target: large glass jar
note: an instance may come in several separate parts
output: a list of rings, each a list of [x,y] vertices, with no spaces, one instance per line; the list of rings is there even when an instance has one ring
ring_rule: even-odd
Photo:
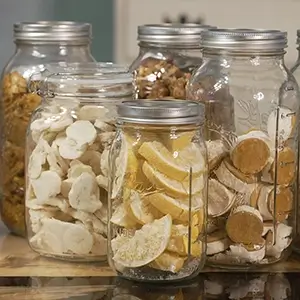
[[[90,53],[91,31],[91,24],[71,22],[46,22],[26,23],[19,23],[14,25],[14,36],[16,47],[16,51],[5,68],[2,75],[1,100],[1,105],[4,116],[4,120],[2,136],[2,161],[1,170],[2,180],[1,203],[1,214],[2,220],[11,231],[19,235],[25,235],[24,198],[24,163],[26,130],[32,111],[40,104],[40,97],[30,92],[28,88],[28,79],[32,73],[37,72],[43,68],[45,64],[52,62],[90,62],[94,60]]]
[[[185,89],[186,83],[192,72],[195,68],[201,64],[200,39],[200,32],[209,28],[214,28],[208,25],[188,24],[159,24],[155,25],[144,25],[138,27],[138,38],[140,50],[137,58],[135,59],[130,68],[134,73],[134,80],[136,89],[135,93],[135,97],[139,99],[149,99],[164,98],[168,97],[178,99],[185,99]]]
[[[206,105],[206,143],[208,150],[210,176],[208,186],[208,218],[207,259],[209,263],[219,266],[233,268],[249,268],[276,262],[288,256],[295,231],[295,207],[298,196],[297,174],[298,162],[298,139],[299,105],[300,101],[298,86],[294,78],[284,65],[284,49],[287,45],[287,36],[285,32],[245,29],[215,29],[202,33],[203,65],[195,71],[187,87],[187,98],[200,101]]]
[[[124,100],[132,99],[133,94],[132,81],[132,76],[128,69],[107,63],[92,63],[88,64],[68,64],[63,68],[49,64],[48,69],[56,72],[52,73],[47,70],[43,73],[38,88],[38,92],[43,98],[42,103],[33,114],[29,128],[26,144],[26,219],[28,240],[32,249],[42,255],[61,259],[82,261],[106,259],[107,247],[107,219],[108,159],[109,149],[115,135],[115,129],[116,105]]]
[[[196,276],[204,264],[205,252],[204,238],[206,215],[206,193],[207,165],[205,144],[202,135],[201,126],[204,119],[204,113],[203,106],[191,101],[179,100],[138,100],[126,102],[118,106],[117,134],[110,150],[110,172],[111,176],[109,191],[108,259],[111,267],[122,277],[139,281],[173,281]]]

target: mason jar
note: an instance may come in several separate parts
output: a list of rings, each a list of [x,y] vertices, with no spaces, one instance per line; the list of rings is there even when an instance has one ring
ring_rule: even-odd
[[[16,46],[15,52],[3,71],[2,78],[1,99],[0,106],[3,113],[3,123],[1,151],[2,155],[1,172],[2,181],[1,202],[0,206],[2,221],[13,233],[24,236],[25,232],[24,201],[24,169],[26,129],[32,112],[40,103],[40,97],[30,92],[28,88],[28,80],[31,74],[39,71],[44,68],[44,65],[51,62],[90,62],[95,61],[90,52],[91,32],[91,25],[86,23],[68,22],[61,22],[43,21],[45,22],[23,23],[18,23],[14,25],[14,39]]]
[[[105,260],[107,252],[107,224],[108,178],[109,174],[108,157],[110,146],[115,136],[116,105],[127,99],[132,99],[132,77],[127,68],[108,63],[70,64],[63,68],[58,65],[49,65],[41,75],[36,91],[42,98],[41,105],[34,111],[28,130],[26,145],[26,213],[27,235],[30,247],[35,251],[44,256],[69,260],[85,261]]]
[[[178,99],[185,99],[185,86],[193,70],[202,63],[200,48],[200,35],[201,31],[214,27],[206,25],[190,24],[150,24],[138,26],[139,54],[130,67],[134,74],[135,90],[135,96],[139,99],[149,99],[164,98],[168,97]]]
[[[206,130],[205,135],[208,154],[209,173],[208,192],[208,220],[207,259],[210,264],[227,268],[250,268],[273,263],[284,259],[289,255],[295,232],[295,209],[298,198],[297,176],[298,172],[298,149],[299,95],[298,86],[294,78],[284,65],[284,50],[287,46],[287,33],[274,30],[228,29],[214,29],[202,33],[203,63],[194,73],[187,87],[187,98],[204,103],[206,107]]]
[[[195,102],[182,100],[164,100],[158,99],[154,101],[148,100],[140,100],[124,102],[118,106],[117,132],[110,151],[110,176],[109,195],[108,258],[110,266],[122,277],[139,281],[168,281],[179,280],[196,276],[203,266],[205,257],[205,247],[204,238],[206,215],[206,189],[207,169],[206,150],[202,134],[202,125],[204,118],[204,111],[203,106]]]

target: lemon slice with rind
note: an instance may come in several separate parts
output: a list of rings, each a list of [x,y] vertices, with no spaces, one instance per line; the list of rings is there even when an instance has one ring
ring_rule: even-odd
[[[163,193],[155,192],[145,196],[148,201],[163,214],[170,214],[172,217],[174,219],[186,222],[189,221],[190,215],[190,209],[188,200],[178,200],[167,195]],[[199,210],[200,210],[203,205],[202,200],[200,196],[193,196],[191,203],[191,213],[192,215]]]
[[[130,217],[127,212],[123,203],[121,203],[115,210],[110,220],[111,222],[112,223],[118,226],[120,226],[126,228],[135,228],[137,225],[135,220],[131,218]]]
[[[134,190],[130,190],[129,197],[125,198],[124,197],[124,201],[127,213],[128,213],[129,217],[139,224],[143,225],[149,223],[153,222],[156,219],[160,219],[163,215],[158,210],[149,203],[145,197],[141,197],[140,193]]]
[[[135,268],[143,266],[148,264],[153,261],[162,254],[165,250],[169,241],[171,235],[172,219],[170,215],[166,215],[160,219],[156,220],[153,222],[145,225],[140,229],[135,231],[134,235],[129,241],[124,244],[118,249],[112,259],[117,263],[125,267]]]
[[[192,167],[192,171],[193,175],[201,174],[201,173],[205,172],[205,161],[201,152],[199,148],[194,144],[192,144],[181,151],[176,151],[172,153],[161,143],[157,141],[151,142],[144,142],[139,149],[139,154],[145,158],[147,162],[157,170],[168,177],[179,181],[188,180],[190,172],[190,167]]]
[[[186,258],[178,256],[178,255],[166,252],[162,254],[152,262],[149,265],[149,267],[160,270],[174,273],[178,273],[182,268],[186,259]]]
[[[150,182],[158,189],[166,193],[171,196],[176,197],[187,197],[189,194],[189,181],[178,181],[167,177],[163,174],[155,169],[145,161],[142,166],[142,170]],[[200,175],[192,180],[192,195],[198,194],[203,190],[204,186],[204,180],[203,175]]]

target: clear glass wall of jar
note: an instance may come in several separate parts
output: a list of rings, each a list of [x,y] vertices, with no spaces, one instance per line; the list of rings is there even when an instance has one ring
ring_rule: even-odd
[[[38,92],[42,97],[42,103],[33,114],[29,128],[26,144],[26,214],[27,234],[30,246],[35,251],[45,256],[70,260],[86,261],[106,259],[107,247],[107,206],[108,174],[108,150],[115,136],[116,104],[133,97],[132,76],[128,69],[106,63],[92,63],[88,64],[69,64],[63,68],[58,65],[49,65],[38,85]]]
[[[215,29],[202,33],[203,65],[195,71],[187,86],[187,98],[200,101],[206,105],[206,142],[208,150],[210,176],[208,186],[208,217],[207,262],[218,266],[232,268],[253,268],[282,260],[289,255],[295,232],[295,209],[298,197],[297,173],[298,163],[298,148],[299,94],[298,86],[294,78],[284,65],[284,49],[287,45],[287,36],[285,32],[244,29]]]
[[[117,134],[110,150],[110,165],[111,175],[109,193],[108,259],[110,265],[120,276],[137,281],[170,281],[193,277],[197,275],[204,264],[205,256],[205,248],[204,237],[206,217],[206,202],[207,164],[205,143],[202,137],[202,124],[204,120],[204,107],[195,102],[183,100],[136,100],[122,103],[118,108]]]
[[[90,52],[91,32],[91,24],[71,22],[46,22],[26,23],[19,23],[14,25],[14,37],[16,46],[16,50],[13,56],[8,63],[2,74],[1,105],[4,116],[4,132],[2,132],[2,163],[1,167],[2,177],[1,216],[3,221],[10,230],[19,235],[25,235],[24,198],[24,163],[26,131],[27,125],[30,119],[31,113],[40,103],[40,96],[30,93],[27,84],[28,79],[32,73],[37,72],[43,68],[45,64],[53,62],[90,62],[95,61]]]
[[[130,68],[134,73],[134,80],[136,88],[135,97],[138,99],[149,99],[164,98],[168,97],[178,99],[185,99],[185,89],[186,83],[192,72],[195,68],[201,64],[200,39],[200,32],[213,26],[192,24],[158,24],[156,25],[144,25],[138,27],[138,38],[140,50],[138,56],[132,64]]]

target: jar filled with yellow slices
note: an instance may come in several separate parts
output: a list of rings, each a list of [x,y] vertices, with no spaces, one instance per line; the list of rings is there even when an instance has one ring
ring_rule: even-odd
[[[168,281],[179,280],[196,276],[204,265],[205,257],[205,249],[204,238],[207,202],[207,170],[206,148],[202,136],[202,126],[204,119],[204,105],[195,102],[183,100],[158,100],[154,101],[148,100],[126,101],[118,106],[117,132],[110,151],[110,168],[109,201],[108,258],[110,266],[121,276],[130,279],[140,281]]]

